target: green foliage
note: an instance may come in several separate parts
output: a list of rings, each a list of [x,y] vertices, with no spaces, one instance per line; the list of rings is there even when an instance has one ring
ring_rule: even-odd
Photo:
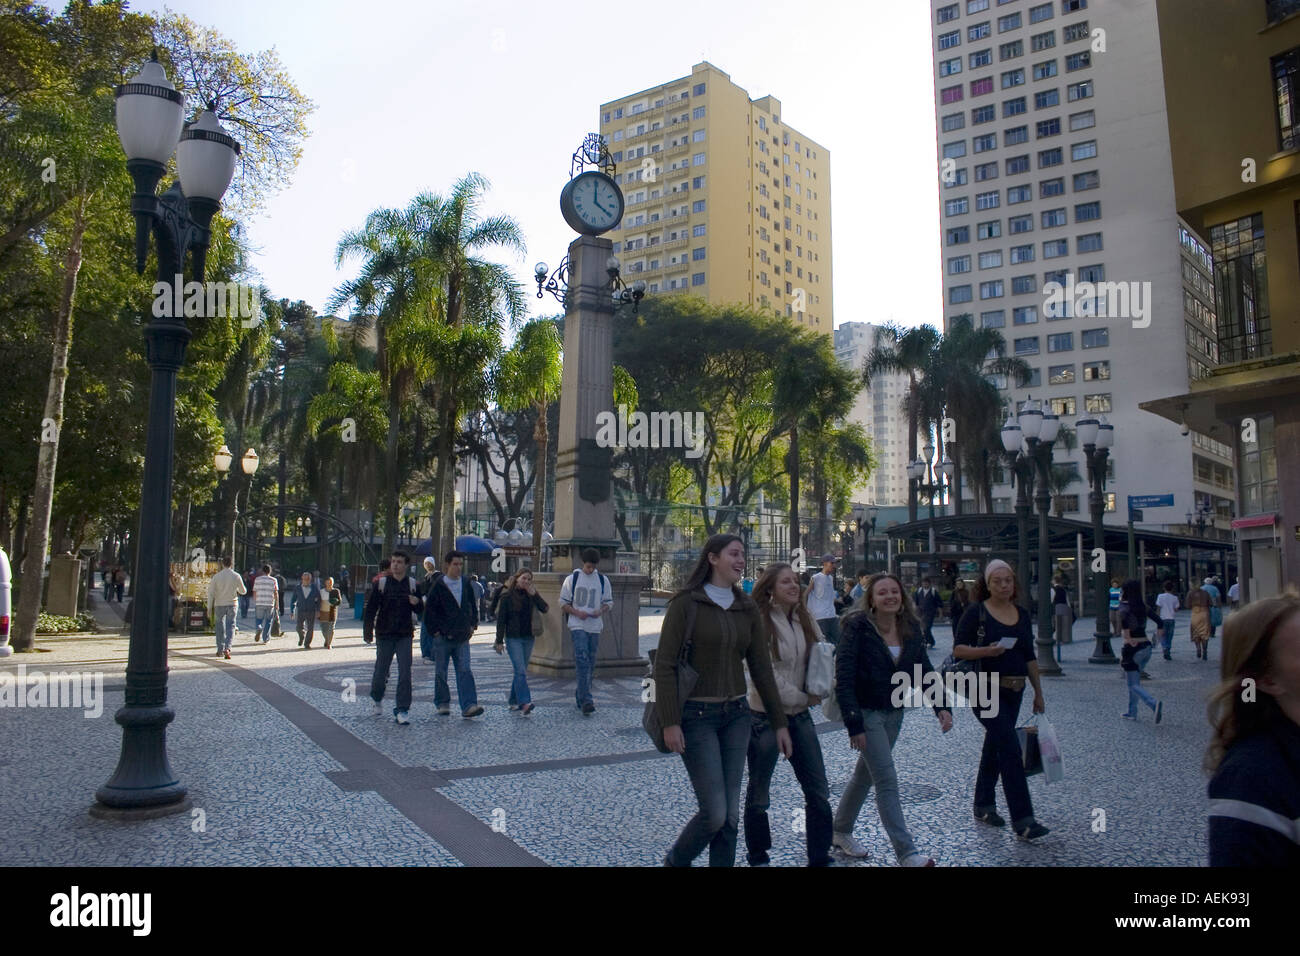
[[[93,614],[83,610],[74,617],[53,615],[43,612],[39,614],[36,630],[36,634],[62,634],[82,632],[99,632],[100,629]]]

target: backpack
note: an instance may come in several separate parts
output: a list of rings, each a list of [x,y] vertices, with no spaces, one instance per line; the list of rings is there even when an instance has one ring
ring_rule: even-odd
[[[601,595],[602,603],[608,593],[609,585],[608,579],[602,572],[596,571],[601,581]],[[571,595],[570,600],[572,600],[573,596],[581,569],[575,569],[569,581]]]

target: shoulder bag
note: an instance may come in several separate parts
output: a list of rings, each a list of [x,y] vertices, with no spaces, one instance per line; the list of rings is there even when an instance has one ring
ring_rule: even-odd
[[[963,674],[980,672],[980,661],[976,659],[957,659],[951,652],[944,660],[939,668],[941,675],[946,676],[951,673],[958,673]],[[987,610],[982,600],[979,604],[979,626],[977,631],[975,648],[983,646],[986,630]]]
[[[677,660],[676,674],[679,705],[683,707],[698,681],[699,675],[690,663],[693,647],[693,632],[698,605],[693,596],[687,595],[687,602],[685,635]],[[658,711],[653,679],[656,649],[648,651],[650,663],[649,676],[643,686],[643,697],[646,701],[641,724],[657,750],[662,753],[671,752],[664,740],[664,727]]]

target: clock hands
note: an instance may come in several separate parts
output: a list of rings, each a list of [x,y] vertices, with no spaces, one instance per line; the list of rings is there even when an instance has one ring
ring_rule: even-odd
[[[597,200],[598,192],[598,183],[594,181],[592,182],[593,190],[592,201],[593,205],[607,215],[609,214],[609,211],[599,204]]]

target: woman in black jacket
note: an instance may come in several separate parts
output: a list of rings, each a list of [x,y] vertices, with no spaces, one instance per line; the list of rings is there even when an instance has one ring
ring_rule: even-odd
[[[833,845],[849,856],[864,857],[868,853],[852,836],[854,825],[871,786],[875,784],[878,813],[902,866],[934,866],[934,860],[917,850],[904,821],[892,753],[904,717],[909,689],[921,691],[924,687],[912,687],[918,667],[924,685],[926,675],[934,670],[926,653],[920,623],[900,580],[891,573],[874,574],[864,589],[864,608],[845,615],[836,660],[837,696],[852,748],[861,754],[837,809],[833,825]],[[952,729],[952,716],[944,701],[934,705],[943,733]]]
[[[508,651],[514,674],[509,700],[509,710],[520,710],[525,717],[535,709],[526,678],[526,670],[537,635],[533,634],[532,617],[534,609],[545,614],[549,607],[536,591],[531,570],[525,569],[518,572],[506,582],[501,592],[497,612],[495,649],[498,654]]]
[[[1138,716],[1137,705],[1139,698],[1153,709],[1155,723],[1161,723],[1163,709],[1162,703],[1140,685],[1145,665],[1150,659],[1153,649],[1152,641],[1145,636],[1145,621],[1149,617],[1163,627],[1163,622],[1158,614],[1148,607],[1143,599],[1139,582],[1135,580],[1129,580],[1122,585],[1119,615],[1123,645],[1121,657],[1121,665],[1128,687],[1128,708],[1120,717],[1136,721]]]

